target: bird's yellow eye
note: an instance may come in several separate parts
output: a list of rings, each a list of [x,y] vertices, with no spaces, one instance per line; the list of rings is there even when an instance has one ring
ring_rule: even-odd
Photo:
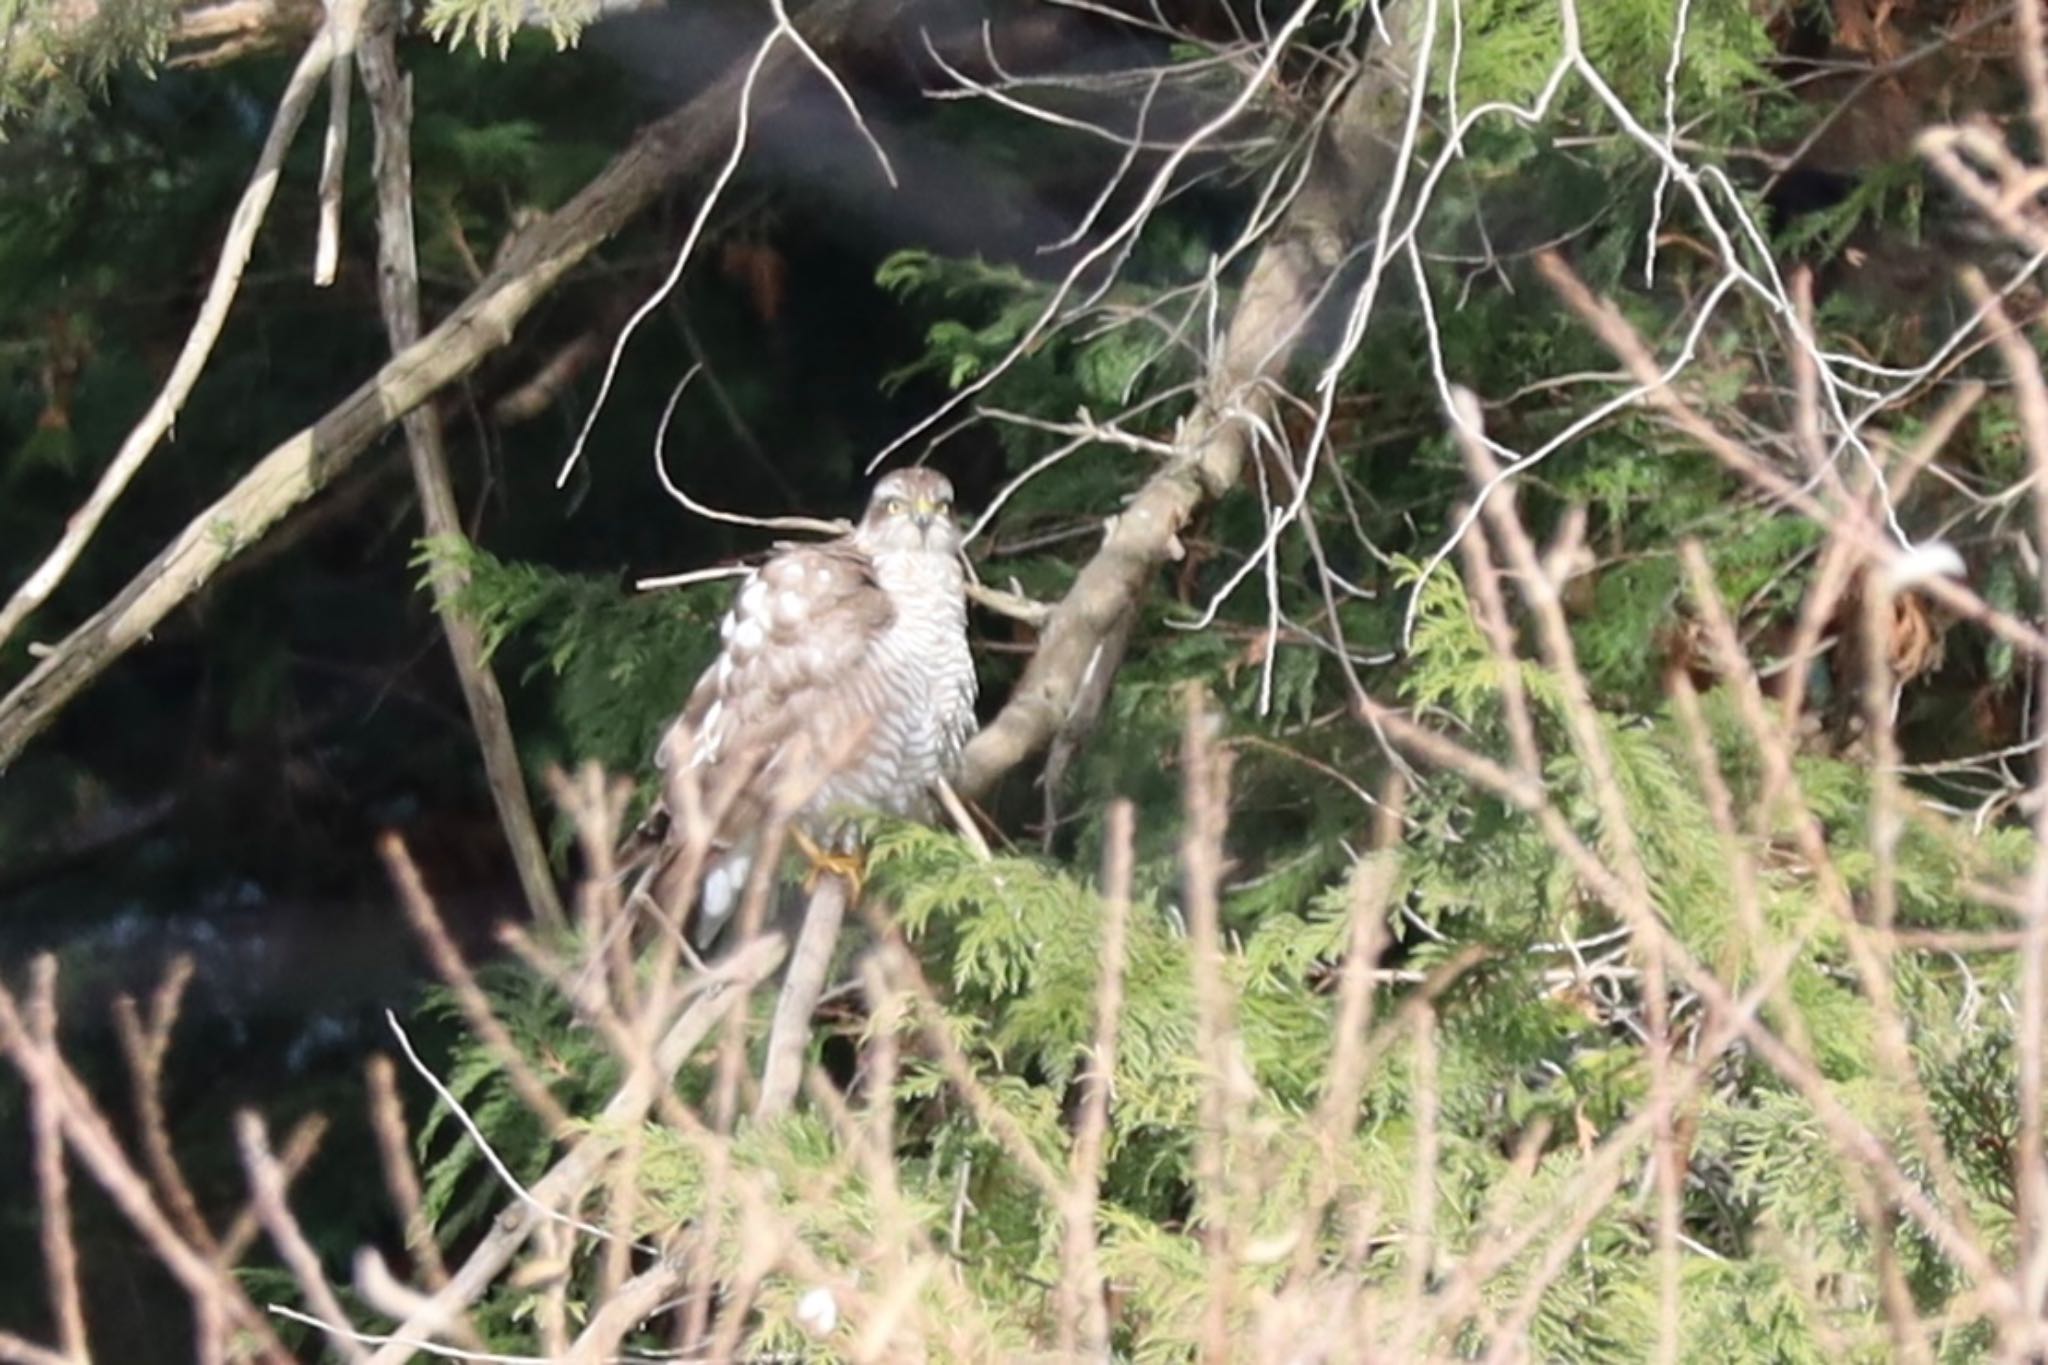
[[[895,516],[901,516],[906,510],[906,504],[904,500],[899,498],[891,498],[886,503],[885,510],[888,515]]]
[[[947,499],[941,499],[935,505],[936,511],[942,515],[950,515],[952,510],[952,502]]]

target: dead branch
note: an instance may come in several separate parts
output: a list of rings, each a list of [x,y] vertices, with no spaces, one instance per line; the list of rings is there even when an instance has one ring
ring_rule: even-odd
[[[243,1110],[237,1117],[237,1140],[249,1177],[257,1211],[271,1240],[315,1312],[330,1326],[345,1329],[348,1319],[322,1269],[319,1258],[295,1216],[290,1212],[285,1196],[286,1176],[278,1159],[271,1148],[265,1123],[254,1111]],[[360,1364],[366,1357],[358,1345],[345,1337],[335,1337],[335,1345],[346,1360]]]
[[[0,701],[0,772],[73,697],[287,513],[339,476],[387,427],[509,342],[518,323],[592,250],[646,207],[670,182],[709,165],[731,142],[745,67],[730,70],[687,104],[643,129],[628,147],[572,199],[517,240],[487,281],[426,336],[393,358],[320,419],[280,444],[231,490],[199,514],[112,599],[62,641]],[[829,53],[859,34],[884,31],[904,0],[864,5],[854,0],[826,0],[804,12],[797,24],[815,48]],[[757,75],[770,99],[804,66],[803,58],[785,43],[767,58]]]
[[[338,271],[341,247],[341,219],[354,63],[369,0],[329,0],[333,55],[328,74],[329,93],[328,118],[318,190],[318,222],[313,282],[318,288],[332,285]]]
[[[312,39],[289,80],[253,172],[231,218],[225,243],[198,315],[161,391],[124,441],[84,504],[71,516],[57,544],[0,609],[0,643],[4,643],[61,583],[116,500],[174,424],[178,413],[200,377],[224,325],[282,172],[282,162],[305,116],[319,82],[334,59],[339,25],[331,21]]]
[[[480,631],[456,609],[469,576],[441,556],[432,566],[430,580],[437,610],[484,759],[487,779],[530,911],[539,925],[559,931],[567,922],[532,809],[502,693],[487,660]],[[411,90],[398,65],[395,38],[398,6],[383,4],[362,36],[360,58],[363,83],[372,108],[378,212],[379,297],[394,355],[417,343],[421,328],[410,150]],[[423,404],[404,417],[403,428],[427,538],[440,543],[463,535],[439,414],[432,404]]]
[[[434,967],[453,994],[470,1028],[506,1070],[507,1078],[522,1101],[552,1136],[571,1131],[574,1123],[532,1067],[496,1014],[446,929],[401,836],[388,831],[377,840],[378,851],[397,890],[401,906]]]
[[[89,1172],[201,1311],[201,1331],[228,1320],[253,1336],[257,1352],[262,1359],[284,1361],[290,1358],[240,1285],[224,1268],[185,1241],[159,1207],[145,1179],[130,1162],[111,1126],[92,1102],[89,1093],[52,1044],[45,1043],[22,1014],[10,992],[0,986],[0,1049],[8,1054],[32,1093],[55,1110],[65,1139],[83,1169]]]
[[[433,1294],[418,1312],[396,1328],[371,1359],[371,1365],[397,1365],[419,1352],[418,1340],[443,1326],[487,1291],[545,1219],[537,1206],[555,1210],[576,1201],[599,1177],[615,1145],[614,1133],[643,1120],[659,1094],[725,1015],[780,963],[787,948],[779,935],[765,935],[718,965],[697,998],[669,1029],[654,1052],[654,1067],[634,1069],[595,1120],[592,1134],[580,1140],[526,1192],[534,1203],[508,1206],[445,1286]]]
[[[843,924],[851,889],[843,876],[826,873],[811,893],[798,939],[776,1007],[755,1113],[757,1119],[776,1118],[788,1112],[800,1088],[810,1037],[810,1021],[822,994]]]
[[[78,1255],[72,1225],[61,1121],[55,1094],[47,1087],[38,1087],[31,1096],[31,1122],[44,1266],[52,1318],[63,1355],[79,1363],[89,1359],[84,1314],[78,1276]],[[35,1043],[55,1055],[57,1050],[56,959],[44,955],[34,965],[26,1019]]]
[[[1103,543],[1047,619],[1037,651],[1000,714],[967,746],[958,789],[971,799],[985,794],[1002,775],[1059,736],[1089,728],[1080,703],[1122,639],[1156,571],[1179,553],[1178,535],[1198,511],[1236,485],[1261,419],[1271,411],[1270,388],[1284,371],[1326,286],[1392,170],[1381,135],[1398,121],[1403,91],[1398,67],[1406,55],[1397,51],[1355,77],[1317,148],[1318,170],[1329,190],[1299,195],[1258,253],[1199,402],[1174,444],[1178,453],[1147,481],[1124,510],[1109,522]]]

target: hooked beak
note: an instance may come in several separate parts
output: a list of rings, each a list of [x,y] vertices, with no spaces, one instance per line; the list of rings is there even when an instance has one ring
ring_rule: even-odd
[[[926,532],[936,519],[937,507],[932,501],[925,499],[917,499],[913,505],[912,512],[913,523],[921,533]]]

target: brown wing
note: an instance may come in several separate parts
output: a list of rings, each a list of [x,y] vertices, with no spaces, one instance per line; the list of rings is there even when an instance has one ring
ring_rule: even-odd
[[[745,775],[720,771],[737,762],[766,771],[794,747],[807,746],[813,755],[868,722],[859,707],[875,641],[894,619],[894,609],[865,555],[843,541],[782,549],[744,583],[721,626],[722,653],[695,685],[684,709],[663,740],[656,762],[664,771],[664,802],[675,811],[674,783],[687,777],[709,793],[729,778],[747,784]],[[754,818],[768,793],[743,788],[724,822],[728,826]]]

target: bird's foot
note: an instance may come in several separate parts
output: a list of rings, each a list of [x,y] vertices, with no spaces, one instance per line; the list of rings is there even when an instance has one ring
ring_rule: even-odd
[[[791,829],[791,835],[809,865],[803,884],[806,893],[813,893],[826,875],[835,875],[847,882],[849,903],[858,901],[864,884],[865,857],[862,851],[838,852],[830,851],[799,830]]]

